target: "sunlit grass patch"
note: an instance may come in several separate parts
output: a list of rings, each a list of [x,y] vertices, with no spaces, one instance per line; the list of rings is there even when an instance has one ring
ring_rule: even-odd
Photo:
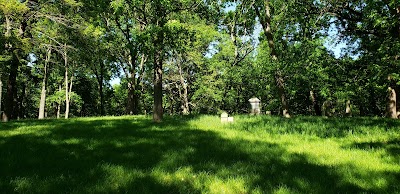
[[[23,125],[15,128],[13,130],[5,131],[0,131],[0,137],[9,137],[21,135],[22,135],[43,136],[48,135],[52,132],[48,130],[50,130],[52,127],[47,125],[37,125],[27,126]]]
[[[100,193],[106,191],[114,193],[123,192],[128,192],[135,180],[144,178],[147,176],[146,173],[133,169],[128,169],[123,166],[119,165],[115,165],[104,163],[100,164],[94,169],[92,171],[93,176],[96,176],[96,174],[100,174],[100,177],[97,178],[98,180],[93,187],[89,187],[86,192],[91,192]]]
[[[195,192],[208,193],[248,193],[249,189],[247,185],[247,181],[241,175],[225,177],[223,175],[222,177],[207,171],[200,172],[196,172],[190,167],[183,167],[179,168],[172,172],[167,172],[160,169],[157,169],[151,173],[158,181],[166,185],[175,186],[179,188],[179,193],[191,193]]]
[[[398,121],[384,119],[297,117],[290,119],[267,116],[250,116],[241,115],[235,116],[235,123],[222,124],[218,116],[184,116],[168,117],[161,123],[153,123],[150,117],[139,116],[85,118],[75,118],[68,120],[20,121],[0,124],[0,193],[26,192],[39,193],[396,193],[400,192],[400,134]]]

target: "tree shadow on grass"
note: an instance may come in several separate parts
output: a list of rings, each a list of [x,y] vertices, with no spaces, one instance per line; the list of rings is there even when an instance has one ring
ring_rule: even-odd
[[[243,121],[233,127],[239,130],[249,130],[247,131],[264,129],[273,134],[297,134],[312,135],[324,138],[336,137],[340,138],[356,134],[367,134],[372,132],[379,133],[384,133],[391,130],[394,131],[400,127],[400,121],[391,119],[379,118],[363,118],[359,117],[349,118],[337,118],[315,117],[308,117],[302,116],[289,119],[280,117],[261,116],[257,118],[248,120],[249,116],[243,116]]]
[[[259,171],[264,172],[264,173],[256,183],[264,188],[269,193],[276,192],[276,186],[278,185],[282,187],[287,188],[292,192],[297,193],[355,193],[366,192],[367,190],[347,182],[344,178],[337,174],[334,168],[330,168],[325,166],[321,166],[307,162],[308,160],[305,156],[299,155],[291,155],[291,161],[286,163],[279,160],[273,159],[270,161],[268,165],[263,164]]]
[[[393,162],[398,163],[400,164],[400,140],[398,137],[394,137],[389,140],[375,141],[362,142],[354,143],[347,147],[352,148],[353,148],[365,150],[370,150],[381,149],[385,150],[385,152],[393,158]]]
[[[48,121],[48,125],[53,126],[42,130],[49,131],[36,136],[29,134],[19,134],[8,137],[0,137],[0,193],[24,192],[41,193],[195,193],[210,192],[210,182],[216,179],[226,183],[232,179],[242,180],[247,192],[258,190],[264,193],[272,192],[284,185],[295,192],[308,193],[356,193],[369,191],[346,181],[335,169],[310,163],[307,156],[288,154],[284,148],[277,144],[237,139],[225,139],[215,132],[198,130],[194,129],[186,122],[171,118],[160,124],[155,124],[145,118],[101,120],[60,122]],[[185,173],[209,180],[199,180],[195,179],[187,181],[171,179],[171,175],[182,169],[188,169]],[[239,190],[233,193],[243,192]]]
[[[43,129],[50,132],[39,136],[34,136],[30,134],[20,134],[5,138],[0,138],[0,193],[22,192],[47,193],[87,193],[99,191],[103,193],[116,192],[129,192],[152,193],[159,192],[175,193],[180,190],[179,186],[162,184],[147,174],[160,162],[166,148],[175,149],[178,144],[175,139],[163,131],[151,130],[154,126],[148,119],[121,120],[75,121],[54,123],[50,121],[46,124],[52,124],[51,128]],[[118,175],[127,176],[116,180],[113,179]],[[112,166],[107,170],[102,169],[107,165]],[[137,176],[131,173],[137,171]],[[179,131],[174,135],[180,135]]]

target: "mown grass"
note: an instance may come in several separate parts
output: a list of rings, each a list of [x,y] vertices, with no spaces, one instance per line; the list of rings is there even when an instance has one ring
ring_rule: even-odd
[[[154,124],[148,116],[126,117],[83,118],[67,120],[20,121],[0,124],[0,193],[400,193],[400,122],[392,120],[369,118],[334,118],[300,117],[293,118],[236,116],[234,124],[221,124],[217,116],[168,117],[162,124]]]

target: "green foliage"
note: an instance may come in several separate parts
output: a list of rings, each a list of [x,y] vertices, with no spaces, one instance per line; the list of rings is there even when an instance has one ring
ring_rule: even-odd
[[[125,112],[125,105],[127,101],[128,94],[126,89],[124,89],[123,85],[126,85],[126,82],[121,83],[123,84],[113,86],[113,95],[114,95],[111,100],[111,107],[110,114],[117,115],[123,115]]]
[[[17,15],[22,16],[25,12],[29,11],[28,6],[27,8],[26,3],[21,3],[21,1],[19,0],[0,0],[0,12],[1,10],[2,14],[7,15],[12,17],[19,16]]]
[[[398,31],[400,24],[398,19],[399,15],[399,5],[397,1],[371,1],[352,1],[342,8],[341,2],[331,3],[326,4],[333,10],[335,8],[338,15],[332,19],[338,27],[339,33],[343,36],[347,36],[347,42],[356,44],[355,48],[348,48],[348,52],[357,55],[357,60],[354,61],[353,66],[347,69],[356,79],[351,80],[352,84],[350,84],[359,104],[361,115],[370,115],[371,112],[375,114],[383,114],[386,107],[386,103],[381,101],[387,97],[385,89],[390,86],[396,88],[397,79],[388,79],[393,73],[397,72],[399,65],[398,56],[400,41],[400,31]],[[372,106],[363,107],[363,104],[369,104]]]
[[[46,105],[48,110],[53,110],[59,105],[61,106],[62,104],[65,100],[65,90],[60,90],[62,91],[58,91],[53,94],[48,96],[46,100]],[[82,99],[79,95],[74,92],[70,92],[72,93],[69,93],[70,97],[70,103],[73,110],[74,111],[78,113],[80,113],[81,112],[83,103],[84,103]]]
[[[89,0],[37,1],[0,0],[0,73],[5,84],[8,78],[17,77],[12,92],[7,90],[5,96],[15,102],[13,109],[21,118],[35,117],[42,80],[45,76],[44,64],[47,64],[48,113],[53,111],[55,103],[62,104],[62,94],[57,94],[59,85],[63,85],[65,58],[69,67],[69,75],[73,77],[73,91],[82,98],[74,102],[73,114],[82,116],[97,115],[119,115],[132,112],[136,114],[151,113],[153,109],[154,66],[163,64],[163,95],[165,112],[172,114],[181,114],[187,103],[191,113],[216,113],[222,110],[232,113],[248,113],[248,98],[257,97],[262,100],[262,110],[277,114],[282,111],[281,98],[276,79],[279,72],[282,79],[290,113],[294,115],[319,115],[317,108],[329,103],[335,111],[334,116],[344,116],[346,101],[351,100],[353,115],[383,116],[386,108],[387,90],[389,86],[397,91],[400,83],[399,66],[400,41],[398,4],[397,0],[377,1],[370,0],[334,1],[298,1],[292,0],[220,1],[158,0],[154,1],[126,0],[100,0],[95,3]],[[278,60],[272,61],[264,30],[260,32],[260,20],[257,16],[256,8],[262,17],[266,16],[266,4],[270,7],[272,37]],[[340,58],[335,58],[332,52],[325,45],[337,30],[337,42],[348,43]],[[112,88],[109,83],[111,78],[123,79],[121,85]],[[17,76],[10,72],[18,67]],[[127,110],[132,105],[136,111]],[[46,59],[49,50],[51,50],[50,58]],[[187,87],[186,98],[183,91]],[[309,93],[314,94],[314,100]]]

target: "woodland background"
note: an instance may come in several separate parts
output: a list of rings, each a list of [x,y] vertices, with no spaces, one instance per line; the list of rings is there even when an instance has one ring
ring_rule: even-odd
[[[295,115],[358,116],[372,116],[398,118],[396,93],[399,89],[400,45],[400,2],[396,0],[319,0],[313,1],[291,0],[252,0],[246,1],[174,0],[0,0],[0,110],[4,111],[2,121],[15,119],[52,117],[57,118],[134,114],[153,114],[154,121],[161,121],[164,114],[216,114],[223,110],[229,113],[240,114],[249,112],[248,98],[257,97],[261,99],[263,110],[287,117]],[[332,48],[339,44],[345,44],[339,55],[335,55]],[[112,86],[110,80],[121,80]]]

